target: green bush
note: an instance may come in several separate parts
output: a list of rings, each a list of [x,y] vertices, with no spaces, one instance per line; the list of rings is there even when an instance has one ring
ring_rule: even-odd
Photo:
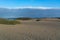
[[[21,23],[15,20],[12,20],[0,19],[0,24],[5,24],[12,25],[19,24]]]
[[[33,18],[15,18],[18,20],[31,20]]]

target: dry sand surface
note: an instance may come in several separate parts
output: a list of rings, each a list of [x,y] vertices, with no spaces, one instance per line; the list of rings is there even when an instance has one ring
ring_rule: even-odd
[[[21,24],[13,25],[6,25],[0,24],[0,40],[60,40],[60,22],[56,22],[48,21],[42,21],[38,22],[33,20],[31,21],[21,21]]]

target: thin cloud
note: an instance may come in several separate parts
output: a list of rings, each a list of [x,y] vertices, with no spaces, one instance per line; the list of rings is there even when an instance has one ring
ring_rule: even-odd
[[[28,6],[24,6],[22,7],[0,7],[0,8],[4,8],[13,9],[23,9],[27,8],[34,9],[60,9],[60,8],[52,7],[40,7],[42,6],[36,7]]]
[[[54,7],[38,7],[26,6],[28,7],[24,6],[26,7],[16,7],[13,9],[20,9],[18,8],[22,9],[26,8],[35,9],[52,9]]]

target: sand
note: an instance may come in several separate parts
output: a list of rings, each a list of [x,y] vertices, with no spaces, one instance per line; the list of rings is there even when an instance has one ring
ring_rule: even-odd
[[[48,21],[39,21],[39,22],[32,20],[28,21],[21,21],[20,20],[21,24],[11,25],[6,25],[0,24],[0,40],[60,40],[60,22],[56,22]]]

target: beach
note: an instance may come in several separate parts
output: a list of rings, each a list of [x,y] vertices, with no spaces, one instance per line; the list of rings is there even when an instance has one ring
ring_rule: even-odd
[[[60,38],[60,22],[57,22],[53,21],[55,22],[51,21],[39,21],[30,20],[26,21],[21,21],[20,20],[21,24],[12,25],[8,25],[0,24],[0,40],[59,40]]]

